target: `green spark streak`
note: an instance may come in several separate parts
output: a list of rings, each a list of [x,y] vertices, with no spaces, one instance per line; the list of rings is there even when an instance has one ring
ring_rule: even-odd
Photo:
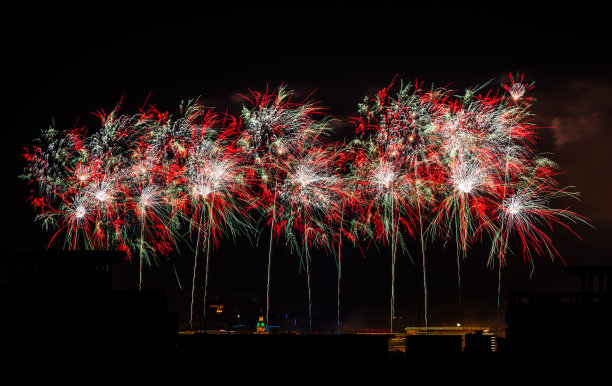
[[[145,221],[144,214],[142,214],[141,217],[141,224],[140,245],[140,251],[139,272],[139,291],[143,290],[142,289],[143,272],[144,250],[144,233]]]
[[[420,201],[420,197],[419,196],[418,205],[419,222],[420,232],[420,236],[422,255],[422,268],[423,276],[424,298],[424,310],[425,330],[427,333],[428,325],[428,293],[427,289],[426,268],[426,261],[425,246],[423,232],[423,226],[422,213]]]
[[[342,333],[341,332],[340,325],[340,305],[341,285],[340,287],[342,276],[342,261],[340,253],[341,248],[341,244],[339,241],[339,245],[338,268],[337,289],[337,326],[338,334]]]
[[[391,315],[390,332],[393,333],[393,322],[395,315],[395,273],[396,253],[397,245],[396,247],[397,236],[397,232],[395,224],[394,215],[394,206],[392,202],[391,213],[391,235],[392,239],[391,244],[392,259],[391,266],[391,273],[392,277],[391,284]]]
[[[208,228],[206,236],[207,241],[206,250],[206,263],[205,276],[204,295],[203,299],[204,307],[204,311],[203,315],[204,319],[204,324],[206,327],[206,316],[207,292],[209,272],[209,267],[210,245],[210,241],[212,237],[212,225],[213,219],[214,201],[213,199],[211,206],[209,214]]]
[[[309,323],[309,330],[312,334],[312,310],[311,291],[310,268],[309,260],[310,260],[309,250],[307,240],[308,230],[305,226],[304,239],[304,244],[306,264],[307,276],[308,298]]]
[[[190,327],[193,328],[193,314],[195,294],[195,286],[198,255],[199,253],[200,238],[201,232],[201,226],[202,225],[198,226],[198,230],[196,246],[194,262],[194,266],[192,282],[191,304],[190,311]]]
[[[267,280],[266,303],[266,322],[268,326],[269,324],[270,295],[271,273],[271,265],[273,242],[273,233],[275,221],[275,217],[276,199],[278,189],[275,189],[275,195],[273,203],[272,214],[272,221],[270,231],[269,250],[268,257]]]

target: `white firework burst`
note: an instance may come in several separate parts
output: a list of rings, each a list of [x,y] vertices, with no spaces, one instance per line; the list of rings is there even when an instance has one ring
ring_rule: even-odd
[[[187,168],[187,174],[192,195],[196,198],[205,198],[214,193],[222,193],[233,182],[236,177],[236,162],[228,158],[221,158],[224,156],[211,145],[206,143],[193,152],[188,161]]]
[[[163,193],[158,187],[153,185],[150,185],[143,188],[140,194],[137,198],[138,211],[143,214],[150,210],[156,211],[160,209],[163,202]]]
[[[488,177],[487,168],[479,163],[478,161],[469,161],[461,162],[462,161],[453,164],[449,180],[452,189],[462,194],[474,194],[488,185]]]

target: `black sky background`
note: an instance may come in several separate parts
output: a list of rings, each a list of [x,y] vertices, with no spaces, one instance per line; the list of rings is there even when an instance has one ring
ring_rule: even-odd
[[[350,117],[357,114],[357,104],[391,82],[394,78],[462,89],[492,80],[498,84],[508,81],[508,73],[524,72],[528,81],[536,81],[534,111],[539,127],[539,148],[561,165],[560,185],[573,185],[581,194],[581,202],[560,202],[590,219],[596,230],[580,224],[573,227],[583,240],[561,229],[552,235],[567,265],[608,265],[612,210],[609,200],[612,153],[611,113],[612,85],[611,46],[605,22],[594,8],[536,11],[504,7],[480,9],[439,7],[408,8],[234,9],[182,10],[177,17],[163,8],[128,14],[119,9],[93,10],[71,13],[56,9],[32,11],[20,8],[6,15],[2,29],[4,145],[1,151],[4,213],[1,249],[9,250],[45,249],[51,235],[34,222],[34,211],[26,200],[31,188],[17,178],[25,165],[21,153],[54,119],[58,129],[85,125],[95,130],[97,119],[90,113],[102,109],[109,111],[121,100],[123,113],[133,113],[146,102],[176,114],[181,100],[199,97],[207,105],[238,114],[242,101],[235,95],[285,84],[296,92],[297,99],[311,93],[337,120],[336,127],[339,137],[351,134]],[[486,268],[483,253],[487,247],[476,247],[462,266],[462,286],[459,292],[454,247],[433,245],[428,250],[431,325],[499,323],[497,304],[497,271]],[[390,250],[369,249],[365,257],[350,247],[343,254],[343,328],[388,328],[390,281]],[[211,256],[209,292],[227,304],[232,297],[246,299],[255,307],[265,307],[267,241],[264,235],[258,247],[229,240]],[[578,290],[578,279],[567,275],[563,262],[536,255],[534,265],[524,262],[519,249],[502,275],[502,293],[526,290],[551,291]],[[274,313],[290,312],[303,318],[307,312],[305,276],[298,263],[280,241],[274,251],[272,301]],[[313,257],[313,316],[315,329],[326,332],[334,328],[336,313],[336,267],[332,257],[318,252]],[[417,325],[422,319],[422,280],[416,245],[413,264],[408,256],[400,257],[397,268],[397,312],[403,325]],[[145,275],[145,288],[164,288],[169,294],[171,309],[185,314],[189,300],[192,254],[186,247],[173,257],[184,289],[179,289],[170,265],[165,263]],[[116,269],[114,285],[118,288],[137,288],[137,264],[125,264]]]

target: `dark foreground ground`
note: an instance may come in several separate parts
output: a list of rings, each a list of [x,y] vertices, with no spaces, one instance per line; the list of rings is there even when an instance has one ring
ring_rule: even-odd
[[[59,264],[55,256],[5,256],[0,261],[4,281],[0,283],[0,374],[2,385],[27,384],[164,384],[181,386],[185,384],[238,385],[264,384],[269,385],[344,385],[348,383],[395,384],[492,384],[544,383],[548,385],[576,380],[580,384],[606,384],[612,365],[612,303],[606,291],[595,292],[586,286],[582,293],[564,294],[518,294],[510,299],[514,305],[507,315],[507,340],[512,343],[499,352],[463,352],[453,339],[427,336],[406,342],[407,353],[389,352],[389,337],[384,335],[327,335],[179,334],[179,314],[168,311],[167,295],[162,291],[115,290],[111,288],[111,267],[114,261],[121,261],[121,256],[88,253],[65,256],[66,264]]]
[[[43,379],[47,381],[54,379],[76,381],[81,384],[93,384],[102,380],[123,383],[163,383],[182,384],[189,382],[208,384],[271,384],[276,385],[369,383],[378,385],[390,382],[399,384],[453,382],[464,384],[530,383],[544,381],[548,384],[571,379],[586,384],[596,384],[609,375],[610,355],[606,349],[600,352],[553,352],[491,353],[437,352],[430,350],[420,353],[388,352],[386,336],[348,335],[178,335],[171,343],[125,336],[121,340],[107,335],[98,340],[84,334],[79,339],[52,337],[36,341],[25,339],[19,344],[14,340],[3,362],[3,374],[7,377],[19,376],[23,380]]]

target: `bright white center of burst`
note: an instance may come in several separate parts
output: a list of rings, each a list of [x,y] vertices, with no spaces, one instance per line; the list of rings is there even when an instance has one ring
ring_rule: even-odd
[[[316,172],[309,168],[305,167],[299,167],[294,177],[294,181],[301,186],[304,187],[313,183],[320,179]]]
[[[509,91],[511,95],[514,100],[517,100],[523,96],[526,90],[525,86],[523,84],[519,83],[513,83],[511,86]]]
[[[462,181],[458,181],[456,185],[458,190],[459,190],[464,193],[470,193],[472,190],[474,186],[474,182],[469,180],[464,180]]]
[[[88,179],[88,175],[84,173],[77,175],[77,178],[82,182],[86,181]]]
[[[108,199],[108,194],[106,190],[104,189],[100,189],[102,190],[96,190],[98,191],[94,192],[94,197],[99,200],[99,201],[104,202]]]
[[[210,177],[210,179],[214,181],[215,183],[221,180],[226,172],[228,166],[223,163],[219,163],[214,165],[213,166],[209,171],[208,173]]]
[[[139,205],[139,209],[143,214],[146,210],[146,208],[153,206],[157,204],[159,199],[159,193],[155,187],[150,187],[150,186],[143,189],[140,195],[138,205]]]
[[[227,161],[215,161],[209,163],[197,171],[199,172],[194,176],[193,187],[193,194],[198,196],[205,197],[211,193],[216,191],[220,191],[227,183],[232,164]]]
[[[472,192],[483,183],[483,171],[477,164],[471,163],[461,163],[453,166],[453,172],[451,176],[451,183],[460,193],[468,194]]]
[[[514,215],[518,213],[519,212],[519,208],[515,206],[511,206],[508,210],[509,213]]]
[[[140,201],[140,205],[145,207],[150,205],[151,201],[151,193],[149,192],[144,192],[141,194]]]
[[[508,205],[506,210],[509,214],[514,215],[518,214],[521,210],[521,204],[515,201],[513,201]]]
[[[204,197],[208,196],[212,191],[210,185],[206,184],[200,184],[195,187],[195,191],[197,195]]]
[[[383,166],[376,170],[373,176],[373,181],[380,186],[387,188],[391,183],[395,179],[396,173],[391,170],[386,166]]]
[[[75,208],[75,212],[74,213],[76,218],[80,219],[84,218],[87,213],[87,212],[83,205],[79,205]]]

